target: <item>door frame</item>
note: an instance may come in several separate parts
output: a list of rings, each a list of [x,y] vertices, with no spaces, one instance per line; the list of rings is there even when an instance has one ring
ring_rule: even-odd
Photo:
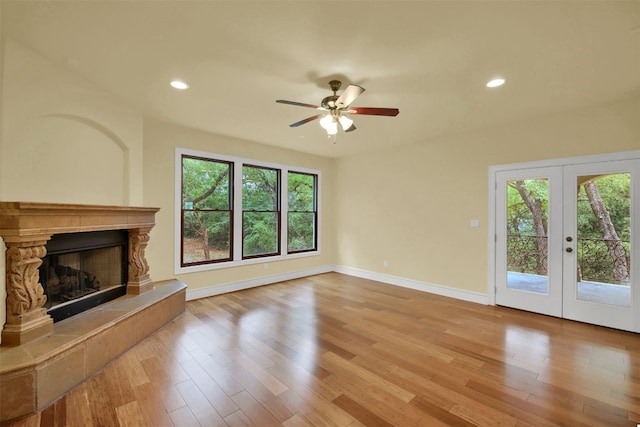
[[[497,237],[496,222],[497,182],[496,176],[497,172],[525,169],[530,169],[561,166],[578,165],[603,162],[636,159],[640,159],[640,150],[601,154],[527,162],[506,164],[490,166],[488,176],[489,201],[488,206],[488,233],[487,237],[488,245],[488,284],[487,293],[489,305],[496,305],[496,283],[497,275],[496,266],[497,248],[496,241]],[[640,250],[640,232],[632,236],[632,247],[634,251]],[[635,260],[639,257],[635,256],[631,266],[636,282],[640,271],[640,265]],[[640,201],[640,186],[634,186],[632,197]],[[635,332],[640,332],[640,310],[637,311],[635,325]],[[636,298],[635,305],[640,307],[640,292],[635,292]]]
[[[548,223],[547,244],[548,248],[547,261],[548,268],[547,277],[547,293],[541,293],[529,292],[518,289],[509,289],[506,269],[496,270],[494,293],[495,303],[501,300],[501,304],[509,307],[557,317],[562,317],[562,300],[563,294],[562,283],[563,275],[562,254],[562,235],[557,231],[562,231],[563,223],[563,206],[562,189],[563,167],[553,167],[513,169],[495,172],[496,182],[496,207],[494,224],[506,224],[507,201],[505,196],[507,188],[507,180],[548,178]],[[507,236],[506,228],[501,231],[496,229],[495,248],[495,264],[506,268],[507,262]],[[499,296],[495,295],[499,289]],[[502,196],[498,197],[501,192]]]

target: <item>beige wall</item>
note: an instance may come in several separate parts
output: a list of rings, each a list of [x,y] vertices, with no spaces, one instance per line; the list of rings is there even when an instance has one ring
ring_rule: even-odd
[[[488,168],[492,165],[640,149],[640,98],[636,97],[599,107],[504,125],[471,133],[448,136],[420,143],[339,160],[336,174],[337,265],[483,294],[487,293],[488,233]],[[480,228],[470,228],[470,219],[480,219]],[[382,266],[386,259],[388,267]]]
[[[3,98],[4,110],[3,118],[2,167],[0,179],[0,194],[3,200],[124,205],[139,205],[142,201],[142,114],[109,94],[96,88],[64,68],[53,64],[19,44],[5,39],[3,76],[4,84]]]
[[[150,274],[154,280],[176,277],[189,285],[189,291],[201,288],[233,283],[262,277],[287,273],[335,264],[334,236],[335,232],[333,214],[335,210],[333,200],[334,186],[334,161],[330,159],[277,148],[185,128],[146,118],[144,126],[145,155],[144,170],[145,193],[144,205],[162,207],[156,218],[157,224],[152,232],[147,254],[151,269]],[[262,263],[258,264],[177,275],[174,274],[174,253],[175,241],[174,236],[175,216],[174,212],[175,182],[174,176],[175,152],[176,147],[282,164],[315,169],[321,171],[321,255],[269,263],[266,271]]]

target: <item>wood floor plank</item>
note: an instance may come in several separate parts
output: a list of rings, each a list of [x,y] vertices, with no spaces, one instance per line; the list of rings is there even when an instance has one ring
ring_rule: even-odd
[[[146,425],[155,427],[188,426],[315,426],[319,427],[398,426],[483,426],[552,427],[556,426],[633,427],[640,424],[640,342],[639,335],[501,307],[485,306],[335,273],[329,273],[187,302],[187,311],[39,413],[6,423],[1,427]]]
[[[188,406],[184,406],[169,413],[171,419],[174,426],[187,427],[200,427],[202,426]]]
[[[131,402],[121,406],[115,408],[118,420],[119,426],[122,427],[144,427],[148,425],[142,412],[139,403],[136,401],[131,401]]]
[[[192,413],[201,425],[206,426],[224,426],[225,424],[222,418],[193,381],[185,381],[176,386],[182,397],[186,402]]]
[[[243,386],[236,380],[231,371],[223,367],[207,353],[201,350],[198,350],[192,353],[193,357],[203,369],[224,392],[229,396],[239,393],[243,390]]]
[[[359,421],[366,425],[365,421],[370,418],[372,423],[377,419],[383,420],[385,424],[400,426],[407,426],[438,425],[438,422],[429,414],[421,412],[418,408],[408,405],[403,401],[392,395],[381,390],[371,387],[362,392],[362,386],[348,379],[337,376],[331,376],[326,381],[333,383],[335,388],[339,388],[343,390],[342,396],[348,397],[348,401],[353,401],[353,408],[349,409],[344,406],[339,406]],[[402,411],[397,410],[402,407]]]
[[[243,371],[248,373],[258,382],[271,391],[274,395],[278,395],[287,390],[289,388],[261,366],[254,363],[251,358],[248,357],[239,351],[234,351],[235,361],[227,366],[233,366],[235,367],[234,371]]]
[[[239,409],[233,401],[218,385],[196,361],[192,360],[184,363],[182,365],[185,370],[190,376],[192,380],[215,409],[218,414],[223,418],[235,412]]]
[[[341,395],[332,401],[332,402],[349,414],[365,425],[372,427],[392,427],[392,424],[386,421],[368,410],[367,409],[345,395]]]
[[[381,390],[405,402],[410,402],[416,395],[393,383],[388,381],[372,372],[347,361],[331,352],[327,352],[322,355],[321,360],[327,365],[323,365],[327,370],[331,372],[347,379],[347,381],[361,383],[367,391],[371,386]]]
[[[43,411],[41,415],[40,424],[41,426],[54,427],[62,427],[68,424],[66,411],[67,405],[67,400],[66,396],[59,399],[50,406]]]
[[[435,404],[421,396],[417,396],[409,403],[423,412],[432,416],[437,420],[438,425],[445,426],[471,427],[476,425],[469,421],[457,416],[448,410],[453,406],[453,402],[446,410],[442,405]],[[436,423],[432,424],[436,426]]]
[[[240,381],[244,388],[244,391],[248,392],[252,398],[258,402],[280,422],[284,421],[292,416],[295,412],[279,397],[283,393],[275,394],[260,382],[255,380],[253,376],[245,370],[240,369],[235,372],[236,378]],[[239,393],[233,396],[241,395]]]
[[[138,403],[141,412],[148,426],[157,427],[172,427],[173,423],[163,402],[162,396],[156,389],[152,383],[147,383],[133,388],[136,401]],[[83,424],[73,424],[76,425],[85,425]]]
[[[92,425],[101,426],[117,425],[118,421],[115,411],[115,406],[112,401],[112,390],[109,389],[109,383],[107,376],[114,376],[114,371],[105,369],[99,372],[87,382],[87,395],[91,405]],[[109,366],[111,369],[118,360]],[[84,384],[80,384],[83,388]]]
[[[295,410],[297,414],[306,419],[314,426],[341,427],[351,426],[356,420],[349,414],[336,405],[331,401],[326,400],[321,394],[312,389],[306,389],[302,387],[294,390],[290,389],[278,396],[287,403],[287,405]]]
[[[69,426],[74,426],[93,427],[93,424],[91,412],[92,411],[87,392],[82,390],[79,386],[69,392],[66,396],[67,406],[68,404],[67,415],[67,421]]]
[[[178,390],[174,385],[170,385],[162,388],[156,388],[166,412],[170,413],[180,408],[187,406],[186,402]]]
[[[232,396],[233,401],[239,406],[242,412],[254,425],[262,427],[281,426],[281,424],[261,403],[256,400],[246,391],[244,391]]]
[[[282,423],[282,427],[311,427],[312,425],[308,423],[302,418],[299,415],[295,414],[287,420]]]

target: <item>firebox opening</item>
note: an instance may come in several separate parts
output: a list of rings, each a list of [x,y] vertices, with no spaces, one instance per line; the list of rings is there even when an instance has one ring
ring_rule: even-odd
[[[47,253],[39,269],[40,282],[48,299],[45,306],[55,323],[126,294],[127,272],[127,248],[128,234],[126,230],[110,230],[104,231],[53,235],[46,247]]]

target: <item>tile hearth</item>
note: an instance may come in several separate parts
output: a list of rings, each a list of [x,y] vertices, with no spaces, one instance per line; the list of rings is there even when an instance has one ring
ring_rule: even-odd
[[[44,409],[63,394],[97,372],[130,348],[184,312],[185,306],[186,285],[176,279],[163,282],[157,282],[152,290],[138,295],[127,295],[68,319],[55,323],[51,334],[21,345],[0,347],[0,423]]]

